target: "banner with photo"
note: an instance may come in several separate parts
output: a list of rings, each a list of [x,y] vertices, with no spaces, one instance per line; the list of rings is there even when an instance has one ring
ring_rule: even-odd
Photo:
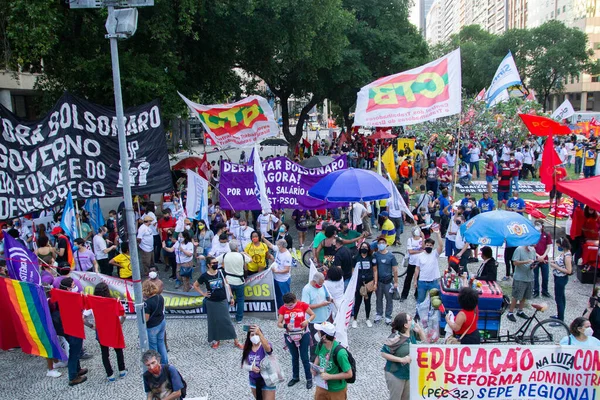
[[[11,218],[46,209],[65,201],[70,190],[74,199],[113,197],[122,196],[122,173],[120,165],[116,115],[114,110],[94,104],[65,93],[45,117],[36,121],[25,121],[0,105],[0,127],[2,139],[0,143],[0,220]],[[150,103],[126,110],[125,117],[128,156],[130,164],[128,173],[130,178],[133,194],[160,193],[172,191],[172,182],[165,136],[158,99]]]
[[[186,211],[188,217],[195,220],[201,220],[208,221],[208,181],[196,173],[188,169],[187,172],[187,188]]]
[[[254,317],[274,319],[278,316],[275,301],[275,292],[272,269],[268,269],[262,272],[246,277],[245,288],[245,294],[244,313],[249,313]],[[72,271],[71,275],[80,281],[86,294],[92,294],[96,285],[101,282],[105,282],[108,286],[112,297],[118,298],[123,301],[127,313],[135,313],[133,306],[134,294],[132,282],[106,275],[89,272]],[[204,298],[194,291],[188,292],[179,292],[166,290],[161,293],[165,300],[165,313],[172,315],[197,315],[206,314],[203,306]],[[235,305],[229,309],[231,313],[235,313]]]
[[[503,346],[491,345],[473,346],[451,345],[410,345],[410,399],[438,399],[443,398],[512,400],[533,399],[600,399],[600,384],[598,372],[600,368],[600,349],[571,346],[546,345],[524,346]]]
[[[214,105],[204,105],[193,102],[180,93],[179,94],[189,108],[199,119],[206,131],[206,135],[213,141],[215,145],[223,149],[235,147],[247,147],[264,139],[278,134],[279,128],[275,120],[273,110],[265,98],[258,96],[250,96],[235,103]]]
[[[273,209],[290,209],[313,210],[345,206],[347,203],[335,203],[319,200],[308,195],[308,191],[321,179],[332,172],[347,168],[347,155],[342,155],[327,165],[316,168],[307,168],[295,163],[286,157],[280,157],[272,158],[262,163],[266,184],[266,191]],[[247,210],[261,210],[261,206],[257,198],[253,165],[242,165],[223,160],[221,164],[220,191],[220,203],[222,209]]]

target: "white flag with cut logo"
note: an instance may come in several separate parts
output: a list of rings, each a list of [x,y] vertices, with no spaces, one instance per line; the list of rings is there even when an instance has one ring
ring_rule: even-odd
[[[522,85],[521,79],[511,52],[509,52],[501,62],[496,72],[491,84],[486,93],[486,102],[488,107],[499,102],[495,101],[498,96],[503,95],[503,92],[508,88],[515,85]]]
[[[338,310],[334,323],[336,328],[336,339],[343,347],[348,347],[348,337],[347,332],[350,322],[354,305],[356,288],[358,279],[358,274],[359,268],[354,268],[354,272],[346,289]]]

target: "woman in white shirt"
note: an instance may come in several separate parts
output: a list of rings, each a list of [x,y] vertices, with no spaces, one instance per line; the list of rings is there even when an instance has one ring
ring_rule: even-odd
[[[408,266],[406,275],[401,296],[401,301],[407,300],[410,290],[411,284],[415,270],[416,266],[416,260],[419,254],[423,252],[423,246],[424,236],[420,228],[418,226],[413,228],[412,233],[412,237],[408,238],[407,242],[408,262]],[[417,290],[415,290],[415,299],[417,296]]]
[[[291,286],[291,273],[292,258],[291,254],[287,249],[287,242],[283,239],[276,240],[276,246],[274,246],[264,237],[263,241],[271,250],[275,251],[275,260],[271,265],[271,267],[273,274],[275,286],[276,304],[278,308],[284,305],[282,297],[286,293],[290,292]]]
[[[163,242],[163,249],[169,252],[174,252],[177,265],[177,275],[182,283],[183,292],[187,292],[191,290],[190,280],[193,273],[193,259],[194,245],[188,232],[184,230],[184,232],[179,233],[178,240],[170,249]]]

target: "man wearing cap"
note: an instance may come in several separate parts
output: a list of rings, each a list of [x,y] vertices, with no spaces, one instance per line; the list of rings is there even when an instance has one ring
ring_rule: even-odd
[[[60,267],[61,263],[62,264],[68,263],[68,254],[67,250],[68,244],[68,238],[64,234],[63,229],[59,226],[57,226],[52,229],[51,234],[55,237],[56,249],[57,254],[56,261]]]
[[[151,216],[147,215],[143,217],[143,224],[138,228],[137,239],[140,251],[140,257],[144,275],[148,275],[149,269],[153,264],[154,238],[154,234],[151,225],[154,220]]]
[[[320,377],[326,384],[326,388],[318,384],[315,393],[315,400],[343,400],[347,399],[347,384],[346,379],[352,378],[352,369],[347,351],[335,338],[336,330],[334,325],[328,322],[324,322],[320,324],[315,324],[314,328],[318,331],[313,337],[317,341],[316,356],[314,364],[322,368],[323,372],[320,373]],[[312,369],[313,376],[317,376],[317,371]]]
[[[395,226],[389,218],[389,213],[386,211],[382,211],[379,215],[380,220],[381,224],[381,235],[386,237],[385,238],[389,246],[394,245],[396,236],[396,231]]]

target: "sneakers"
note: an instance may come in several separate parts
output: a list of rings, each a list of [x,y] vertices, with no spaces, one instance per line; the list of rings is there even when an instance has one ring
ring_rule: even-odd
[[[553,299],[553,297],[548,293],[542,293],[542,296],[546,298]]]
[[[83,352],[80,357],[80,360],[85,360],[89,359],[93,357],[93,355],[86,352]]]
[[[212,345],[210,346],[214,349],[217,349],[218,348],[220,343],[218,342],[220,341],[213,341]]]
[[[54,369],[62,368],[66,368],[68,366],[67,362],[60,361],[52,364]]]
[[[538,293],[533,293],[533,298],[539,298],[540,296],[540,294]]]
[[[113,375],[107,377],[107,380],[110,382],[115,382],[116,380],[116,378],[114,374],[111,374]]]
[[[57,378],[62,376],[62,373],[54,369],[47,371],[46,377],[50,377]]]
[[[516,315],[521,318],[526,319],[528,319],[529,318],[527,314],[526,314],[522,311],[518,311]]]
[[[358,326],[357,322],[358,321],[354,320],[352,322],[352,328],[355,328],[355,330]]]
[[[391,325],[392,321],[392,319],[391,318],[387,318],[386,316],[385,321],[386,325]]]
[[[70,386],[74,386],[82,383],[86,381],[88,377],[84,376],[79,376],[74,379],[70,381],[69,381],[68,385]]]
[[[376,323],[380,322],[383,318],[381,315],[376,315],[374,319],[375,324]]]
[[[288,383],[287,385],[288,387],[292,387],[293,386],[299,382],[299,379],[292,378]],[[311,382],[312,384],[312,381]]]
[[[511,322],[515,322],[517,321],[513,313],[511,312],[509,312],[507,316],[508,320],[513,321]]]
[[[119,371],[119,378],[123,378],[128,374],[128,370],[126,368],[125,370]]]
[[[559,317],[556,315],[552,315],[554,316],[550,316],[549,318],[559,320]]]
[[[311,389],[313,386],[313,382],[312,380],[308,380],[306,383],[306,389]]]
[[[502,281],[510,281],[511,278],[507,276],[506,276],[502,278]]]
[[[370,320],[366,320],[366,323],[367,327],[371,328],[373,325],[371,321]]]

